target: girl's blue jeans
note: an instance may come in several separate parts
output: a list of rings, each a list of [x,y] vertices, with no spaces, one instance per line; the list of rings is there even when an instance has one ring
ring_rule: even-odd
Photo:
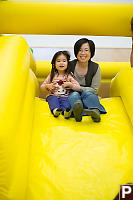
[[[70,107],[70,103],[69,102],[68,97],[58,97],[53,95],[49,95],[46,99],[47,103],[48,102],[51,112],[56,108],[60,108],[64,111],[66,108]]]

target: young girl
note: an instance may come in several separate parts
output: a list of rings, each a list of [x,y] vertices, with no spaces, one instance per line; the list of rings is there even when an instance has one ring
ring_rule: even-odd
[[[44,91],[49,91],[49,93],[46,98],[46,100],[48,103],[51,111],[54,116],[54,117],[58,117],[61,113],[65,115],[63,116],[67,119],[71,116],[71,112],[70,105],[68,99],[68,97],[70,90],[79,91],[80,91],[80,86],[70,71],[68,65],[70,58],[70,56],[68,52],[66,51],[58,51],[53,57],[52,62],[51,60],[52,68],[51,72],[41,86],[41,90]]]

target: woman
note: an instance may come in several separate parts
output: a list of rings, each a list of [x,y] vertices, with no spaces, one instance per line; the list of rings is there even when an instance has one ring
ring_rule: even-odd
[[[99,65],[96,63],[91,61],[91,58],[94,56],[95,52],[95,45],[93,41],[86,38],[82,38],[77,41],[74,46],[74,52],[76,59],[70,62],[70,68],[80,85],[80,92],[76,92],[76,91],[71,93],[68,98],[72,108],[74,116],[76,121],[79,122],[82,120],[82,115],[83,111],[86,114],[91,116],[93,121],[96,122],[100,122],[101,118],[100,117],[100,113],[106,113],[106,111],[104,107],[100,104],[97,94],[101,79],[101,71]]]

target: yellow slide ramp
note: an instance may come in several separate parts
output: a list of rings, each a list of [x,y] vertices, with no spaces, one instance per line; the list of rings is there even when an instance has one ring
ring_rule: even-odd
[[[0,90],[1,94],[0,103],[0,200],[93,200],[111,200],[115,197],[119,190],[119,183],[133,182],[133,150],[132,146],[133,142],[133,91],[133,84],[132,80],[133,74],[133,69],[128,68],[121,71],[111,83],[111,98],[102,99],[101,102],[107,110],[107,114],[101,116],[101,123],[94,123],[89,116],[83,117],[83,121],[79,123],[72,118],[66,121],[62,115],[55,119],[50,112],[47,103],[43,100],[38,98],[38,82],[36,76],[36,66],[33,57],[27,44],[21,36],[0,36]]]
[[[127,115],[126,111],[120,98],[115,96],[114,98],[104,99],[100,101],[106,108],[108,113],[105,115],[101,115],[101,123],[94,123],[90,117],[83,117],[82,122],[78,123],[73,119],[65,120],[63,116],[59,116],[59,118],[54,118],[50,112],[47,103],[37,98],[35,100],[35,105],[34,126],[32,139],[29,180],[29,188],[28,199],[37,200],[47,199],[50,200],[59,200],[57,199],[66,200],[113,200],[119,189],[119,184],[124,183],[133,182],[133,177],[132,173],[133,169],[133,150],[132,146],[133,142],[133,128],[130,120]]]

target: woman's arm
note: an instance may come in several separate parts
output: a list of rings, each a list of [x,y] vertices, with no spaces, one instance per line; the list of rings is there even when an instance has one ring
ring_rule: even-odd
[[[71,89],[75,91],[80,91],[81,89],[80,85],[75,78],[71,77],[71,80],[70,80],[72,84],[72,88]]]
[[[68,77],[68,82],[64,82],[63,87],[66,89],[71,89],[75,91],[80,91],[81,89],[80,85],[79,84],[75,78],[70,75]]]
[[[97,70],[97,71],[92,80],[91,86],[94,90],[95,93],[97,93],[100,86],[101,80],[101,70],[99,66]]]

